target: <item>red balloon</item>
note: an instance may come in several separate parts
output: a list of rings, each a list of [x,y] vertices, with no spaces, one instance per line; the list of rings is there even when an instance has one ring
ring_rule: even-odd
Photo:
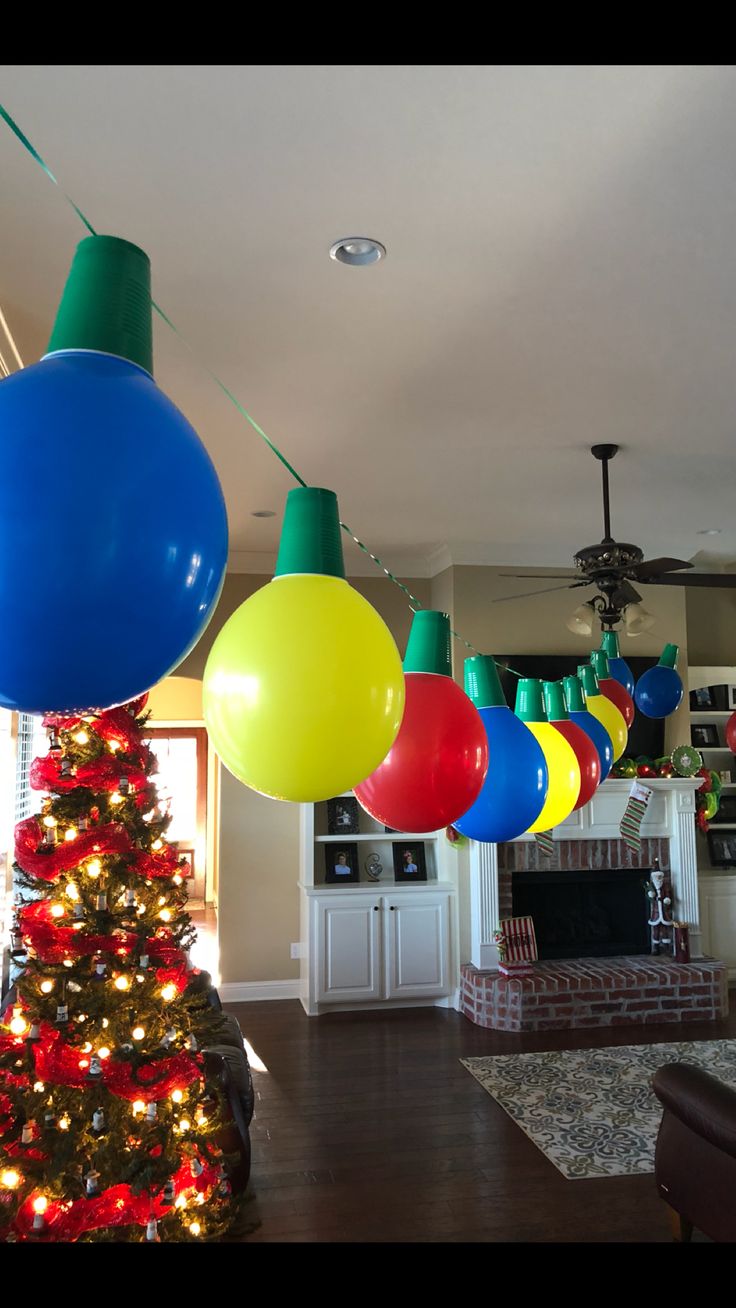
[[[736,754],[736,712],[731,715],[727,722],[725,730],[725,738],[727,746],[732,753]]]
[[[627,728],[631,728],[634,719],[635,711],[634,701],[624,686],[613,678],[601,678],[599,682],[599,690],[619,709],[625,720]]]
[[[487,735],[479,713],[461,688],[448,676],[417,672],[406,674],[406,697],[403,721],[394,744],[379,768],[353,791],[363,807],[377,821],[398,831],[429,832],[451,825],[468,810],[478,797],[487,773],[488,755]]]
[[[601,782],[601,760],[592,738],[576,723],[566,718],[551,722],[554,726],[573,748],[580,768],[581,782],[579,796],[573,811],[583,808],[590,800]]]

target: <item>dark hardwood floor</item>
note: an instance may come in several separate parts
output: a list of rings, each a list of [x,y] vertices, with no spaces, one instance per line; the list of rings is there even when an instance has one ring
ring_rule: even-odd
[[[248,1242],[392,1241],[471,1242],[669,1242],[667,1210],[657,1196],[652,1175],[567,1181],[458,1062],[464,1056],[736,1036],[736,1013],[727,1022],[520,1035],[483,1031],[453,1011],[431,1008],[307,1017],[297,1001],[231,1005],[245,1036],[269,1070],[255,1073],[256,1109],[252,1126],[254,1186],[262,1224]]]

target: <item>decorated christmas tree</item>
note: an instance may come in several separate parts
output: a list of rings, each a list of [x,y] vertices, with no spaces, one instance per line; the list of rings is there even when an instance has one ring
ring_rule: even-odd
[[[15,838],[17,894],[12,954],[19,968],[16,1002],[6,1011],[0,1031],[0,1239],[26,1241],[180,1241],[218,1238],[231,1224],[234,1205],[217,1134],[223,1122],[216,1092],[205,1084],[202,1047],[216,1038],[219,1013],[208,1003],[206,977],[190,967],[186,952],[195,934],[185,907],[187,866],[164,836],[170,821],[152,780],[156,759],[144,739],[144,697],[131,704],[84,717],[45,717],[50,752],[31,764],[30,786],[47,794],[40,814],[17,824]]]

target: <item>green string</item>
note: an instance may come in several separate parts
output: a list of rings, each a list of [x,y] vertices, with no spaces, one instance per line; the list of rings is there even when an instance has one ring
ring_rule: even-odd
[[[152,299],[152,307],[162,320],[194,356],[198,363],[245,420],[276,456],[287,470],[303,488],[308,485],[266,433],[237,398],[206,363],[161,307]],[[0,103],[0,115],[10,129],[45,174],[58,188],[90,234],[96,236],[97,232],[87,217],[65,190],[43,158],[5,108]],[[405,594],[414,613],[422,608],[421,602],[411,592],[355,534],[347,524],[340,520],[340,526],[391,582]],[[480,652],[459,633],[451,629],[451,635],[476,655]],[[497,663],[498,667],[520,677],[521,673]]]

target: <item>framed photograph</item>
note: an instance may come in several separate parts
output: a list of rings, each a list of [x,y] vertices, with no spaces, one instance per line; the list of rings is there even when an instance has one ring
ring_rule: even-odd
[[[691,724],[691,743],[695,746],[699,748],[717,747],[719,743],[718,730],[717,726],[713,724]]]
[[[186,848],[178,847],[178,856],[180,861],[183,860],[186,864],[186,874],[189,879],[194,875],[194,848]]]
[[[690,694],[690,708],[695,711],[703,709],[711,709],[715,708],[714,696],[710,687],[703,687],[693,690]]]
[[[718,774],[720,778],[722,785],[732,785],[732,774],[730,770],[724,769],[725,770],[720,770]]]
[[[732,824],[736,823],[736,795],[729,795],[725,796],[721,794],[718,811],[713,817],[709,819],[710,825],[725,824]]]
[[[357,834],[359,830],[359,806],[357,798],[350,796],[337,797],[327,801],[328,815],[328,834],[337,835]]]
[[[730,832],[716,833],[711,830],[707,833],[707,837],[710,861],[713,867],[736,867],[736,832]]]
[[[325,884],[336,885],[358,883],[360,879],[359,868],[358,847],[356,843],[327,843],[325,847],[326,867]]]
[[[400,883],[418,882],[427,880],[424,843],[415,841],[412,845],[394,842],[392,847],[395,882]]]

